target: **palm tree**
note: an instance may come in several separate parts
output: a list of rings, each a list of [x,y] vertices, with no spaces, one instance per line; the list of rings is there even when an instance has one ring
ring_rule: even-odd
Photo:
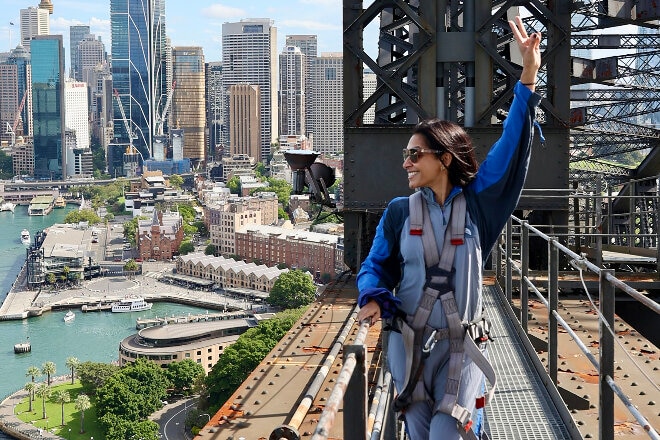
[[[65,425],[64,414],[64,404],[69,402],[71,401],[71,397],[68,391],[64,390],[58,390],[55,394],[55,401],[60,404],[61,404],[61,425],[63,426]]]
[[[33,412],[33,407],[34,393],[36,388],[36,384],[33,382],[27,382],[24,387],[24,390],[28,392],[29,394],[29,412]]]
[[[81,424],[80,433],[84,433],[84,412],[91,407],[90,398],[85,394],[79,394],[75,401],[75,408],[81,412]]]
[[[47,383],[50,387],[52,377],[55,373],[56,371],[56,367],[55,363],[51,361],[46,361],[42,366],[42,373],[46,375],[47,377]]]
[[[71,370],[71,384],[74,384],[74,376],[75,372],[80,364],[80,361],[75,357],[68,357],[66,360],[66,367]]]
[[[48,384],[41,382],[37,387],[35,392],[38,397],[42,398],[42,403],[43,419],[47,418],[45,403],[47,398],[50,396],[51,392],[51,388]]]
[[[34,366],[30,366],[27,370],[26,375],[26,377],[31,377],[31,381],[34,382],[36,377],[41,376],[42,372],[41,371],[38,367]]]

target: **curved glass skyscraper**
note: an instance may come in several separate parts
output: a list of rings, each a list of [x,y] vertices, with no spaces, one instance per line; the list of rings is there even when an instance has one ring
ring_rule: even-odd
[[[165,0],[111,0],[110,5],[111,32],[112,44],[111,49],[113,86],[121,100],[128,123],[133,135],[132,143],[141,152],[144,159],[151,157],[152,138],[154,134],[156,115],[161,113],[166,100],[169,82],[167,76],[166,61]],[[114,124],[115,142],[128,144],[130,140],[124,124],[118,104],[114,101]]]

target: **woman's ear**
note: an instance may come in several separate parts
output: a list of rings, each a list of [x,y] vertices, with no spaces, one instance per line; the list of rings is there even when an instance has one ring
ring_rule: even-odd
[[[445,151],[440,155],[440,159],[444,166],[448,168],[449,168],[450,165],[453,159],[453,157],[449,152]]]

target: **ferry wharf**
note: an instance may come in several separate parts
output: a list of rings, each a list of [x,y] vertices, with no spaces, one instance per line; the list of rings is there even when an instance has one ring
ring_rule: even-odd
[[[111,304],[129,295],[139,296],[150,302],[170,302],[221,311],[250,310],[264,311],[265,304],[253,304],[244,297],[204,290],[197,290],[159,281],[162,273],[171,269],[154,266],[155,272],[145,267],[143,274],[132,277],[104,277],[82,282],[78,287],[64,290],[27,290],[15,285],[9,293],[0,307],[0,320],[18,320],[40,315],[47,311],[77,308],[87,312],[109,310]]]

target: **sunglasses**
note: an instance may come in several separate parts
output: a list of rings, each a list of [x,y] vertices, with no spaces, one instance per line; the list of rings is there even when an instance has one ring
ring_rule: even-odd
[[[403,158],[404,162],[409,158],[412,163],[417,163],[421,156],[425,153],[433,153],[437,155],[438,151],[430,149],[414,148],[404,148],[403,151]]]

